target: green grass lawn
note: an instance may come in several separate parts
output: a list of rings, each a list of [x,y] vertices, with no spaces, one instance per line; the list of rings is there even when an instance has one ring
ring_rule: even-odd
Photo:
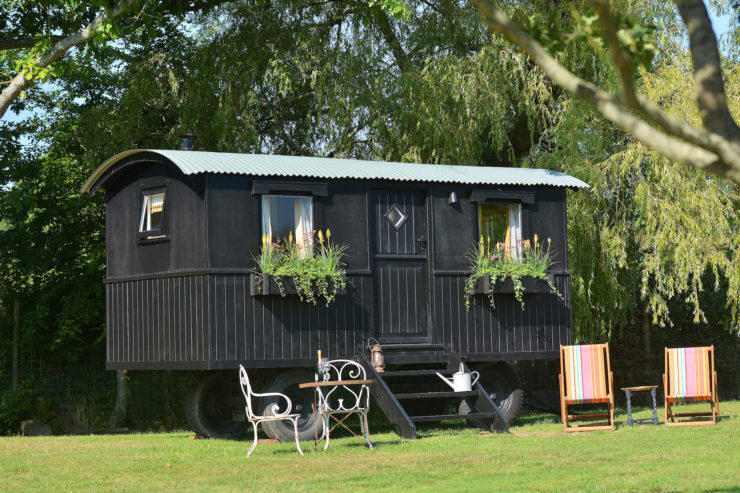
[[[617,410],[617,430],[564,434],[558,419],[548,415],[524,415],[509,435],[483,434],[460,425],[421,429],[418,440],[408,442],[391,433],[373,433],[374,450],[368,450],[358,438],[332,439],[329,451],[314,451],[312,444],[304,443],[305,457],[299,456],[293,444],[261,444],[247,460],[248,440],[191,440],[188,432],[154,434],[0,438],[0,491],[221,491],[355,491],[359,490],[412,491],[740,491],[740,401],[721,402],[722,420],[715,426],[675,427],[640,425],[628,428],[624,410]],[[650,412],[641,408],[638,417],[648,417]]]

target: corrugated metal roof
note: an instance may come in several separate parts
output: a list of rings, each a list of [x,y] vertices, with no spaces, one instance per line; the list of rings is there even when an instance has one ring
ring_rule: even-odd
[[[110,167],[123,158],[135,153],[150,152],[158,154],[168,159],[186,175],[203,173],[251,175],[256,176],[302,177],[334,179],[385,180],[408,182],[432,182],[483,185],[512,185],[581,188],[589,186],[577,178],[556,171],[541,169],[418,164],[326,158],[208,152],[172,150],[129,150],[113,156],[95,170],[82,188],[82,192],[90,192],[94,184]]]

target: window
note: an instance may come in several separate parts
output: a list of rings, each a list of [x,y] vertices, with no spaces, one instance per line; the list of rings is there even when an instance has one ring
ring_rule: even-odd
[[[398,231],[408,218],[408,217],[400,208],[398,204],[393,204],[389,209],[384,215],[386,218],[393,226]]]
[[[262,195],[262,235],[271,242],[285,244],[291,234],[302,256],[312,256],[313,239],[312,198],[301,196],[267,195]]]
[[[483,202],[479,204],[479,230],[486,242],[490,239],[491,243],[503,243],[505,248],[514,258],[518,258],[521,248],[521,205],[517,203],[515,204]]]
[[[161,233],[162,227],[164,209],[165,195],[164,190],[145,191],[144,193],[139,232],[154,232]]]

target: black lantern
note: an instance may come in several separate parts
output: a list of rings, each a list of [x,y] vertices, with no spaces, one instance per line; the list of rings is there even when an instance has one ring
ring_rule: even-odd
[[[385,367],[383,352],[381,346],[377,343],[371,348],[371,359],[374,369],[378,372],[383,372]]]

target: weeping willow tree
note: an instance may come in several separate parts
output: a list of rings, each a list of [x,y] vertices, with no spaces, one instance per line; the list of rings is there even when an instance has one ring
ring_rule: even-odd
[[[740,255],[738,201],[740,194],[736,185],[670,160],[596,119],[584,104],[572,101],[561,111],[562,119],[550,129],[544,144],[552,151],[532,156],[532,163],[556,166],[563,171],[576,174],[593,186],[589,193],[571,195],[569,203],[569,234],[573,289],[574,323],[581,338],[591,340],[611,336],[614,330],[638,323],[642,330],[644,350],[650,350],[650,327],[672,325],[669,301],[682,300],[692,312],[695,323],[707,322],[700,300],[700,293],[706,289],[720,289],[721,281],[726,281],[725,294],[733,315],[732,331],[738,331],[737,317],[740,304]],[[687,75],[691,62],[685,54],[678,53],[666,59],[651,73],[643,73],[640,88],[651,98],[662,102],[665,110],[695,124],[699,117],[691,102],[691,83]],[[737,69],[728,71],[728,87],[735,95],[740,88]],[[738,111],[738,98],[731,98],[731,110]],[[706,273],[711,273],[712,284],[705,285]],[[581,138],[586,133],[594,137]]]

